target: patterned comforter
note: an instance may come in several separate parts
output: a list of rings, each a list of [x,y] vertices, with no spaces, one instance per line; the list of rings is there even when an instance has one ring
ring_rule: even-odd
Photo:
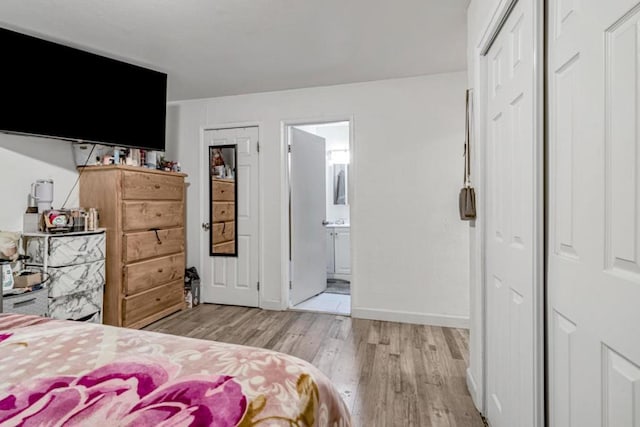
[[[274,351],[99,325],[10,314],[0,314],[0,426],[242,426],[350,426],[351,420],[345,405],[326,377],[311,365],[299,359]]]

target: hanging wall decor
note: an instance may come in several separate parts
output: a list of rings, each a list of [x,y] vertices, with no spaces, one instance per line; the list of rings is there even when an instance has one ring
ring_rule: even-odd
[[[467,221],[476,219],[476,198],[475,191],[471,184],[471,161],[470,138],[471,131],[470,126],[471,120],[472,90],[468,89],[466,93],[465,142],[464,147],[464,172],[463,187],[460,191],[459,196],[459,206],[460,218]]]

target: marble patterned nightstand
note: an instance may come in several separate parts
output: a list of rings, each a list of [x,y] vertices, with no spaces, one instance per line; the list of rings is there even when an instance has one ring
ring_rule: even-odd
[[[104,228],[91,232],[80,232],[60,234],[38,233],[27,233],[22,236],[26,254],[31,257],[26,266],[40,268],[48,278],[46,284],[48,291],[48,316],[52,318],[89,321],[96,323],[102,323],[103,297],[105,278],[106,235]]]

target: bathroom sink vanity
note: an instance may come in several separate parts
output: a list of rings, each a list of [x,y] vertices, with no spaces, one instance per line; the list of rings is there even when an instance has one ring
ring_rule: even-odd
[[[327,254],[327,279],[338,279],[350,281],[351,276],[350,247],[350,224],[326,224]]]

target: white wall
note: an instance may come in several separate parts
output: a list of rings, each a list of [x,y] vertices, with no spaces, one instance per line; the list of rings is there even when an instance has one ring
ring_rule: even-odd
[[[27,206],[27,196],[30,191],[31,184],[38,179],[54,179],[54,207],[60,208],[78,175],[74,164],[71,147],[71,143],[62,141],[33,137],[0,134],[0,211],[0,230],[22,231],[22,216]],[[77,207],[78,203],[78,188],[75,188],[66,207]]]
[[[470,344],[469,366],[467,374],[467,382],[474,401],[479,410],[483,412],[483,385],[484,381],[483,350],[484,329],[483,318],[483,294],[482,289],[484,272],[482,262],[483,256],[482,237],[483,229],[481,219],[470,224],[469,231],[470,271]],[[472,0],[468,8],[467,21],[467,41],[468,87],[478,89],[480,86],[480,44],[486,34],[491,22],[497,18],[498,11],[503,9],[508,0]],[[476,133],[472,135],[472,180],[476,190],[478,210],[481,211],[483,199],[481,168],[483,163],[480,157],[482,151],[479,146],[481,142],[478,125],[473,127]],[[479,113],[480,109],[476,107],[474,119],[477,125],[480,119]],[[479,95],[476,90],[476,102],[478,102]]]
[[[353,316],[441,324],[466,325],[469,311],[468,230],[458,217],[457,196],[461,185],[462,149],[464,130],[464,90],[466,86],[466,72],[460,72],[411,78],[187,101],[172,103],[169,109],[168,155],[177,158],[190,176],[187,200],[188,233],[188,264],[199,266],[200,217],[199,206],[200,129],[204,126],[229,123],[250,122],[260,123],[262,228],[261,305],[266,308],[286,309],[286,265],[284,261],[283,232],[286,228],[286,206],[283,193],[285,155],[281,132],[283,120],[353,117],[355,136],[352,173],[356,188],[352,194],[353,296]],[[394,168],[389,168],[389,152],[393,152]]]

